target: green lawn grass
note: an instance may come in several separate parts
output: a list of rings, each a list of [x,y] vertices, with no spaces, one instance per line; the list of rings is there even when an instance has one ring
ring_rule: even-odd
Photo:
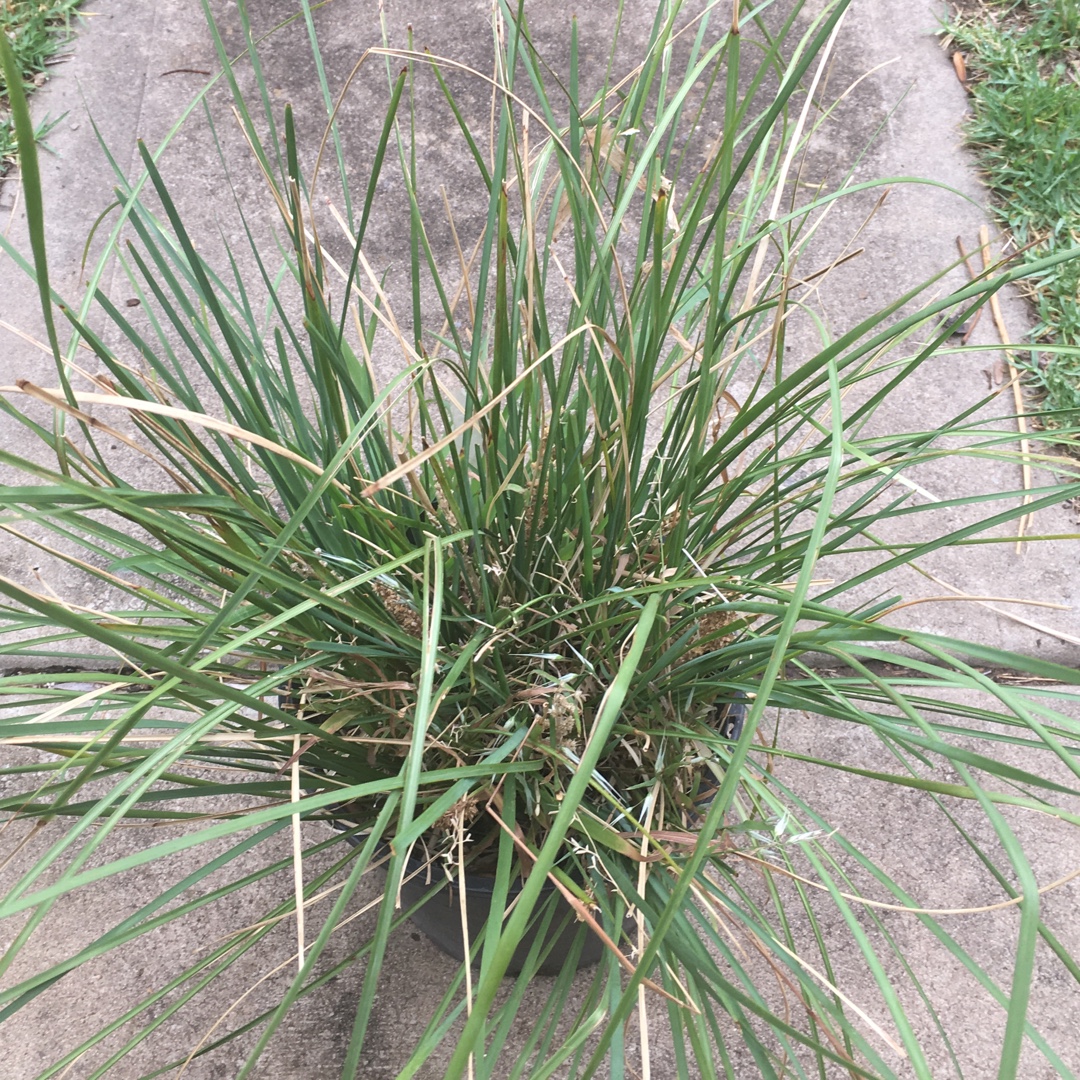
[[[951,43],[965,58],[973,115],[966,131],[994,194],[997,214],[1013,237],[1029,261],[1080,242],[1080,0],[966,0],[947,28]],[[1040,397],[1047,428],[1080,425],[1080,350],[1055,352],[1045,345],[1080,347],[1080,262],[1064,263],[1032,283],[1031,295],[1038,317],[1032,341],[1045,347],[1028,353],[1027,370]]]
[[[0,0],[0,29],[8,34],[28,92],[37,87],[44,80],[47,60],[72,39],[72,14],[82,0]],[[16,159],[16,149],[6,85],[0,73],[0,176]],[[56,118],[42,122],[38,129],[39,139],[56,122]]]

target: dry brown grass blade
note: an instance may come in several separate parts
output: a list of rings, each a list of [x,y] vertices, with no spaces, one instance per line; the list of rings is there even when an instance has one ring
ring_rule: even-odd
[[[1058,629],[1034,622],[998,606],[994,602],[976,598],[974,602],[1012,621],[1036,631],[1075,645],[1080,646],[1080,638]],[[964,599],[967,595],[963,590],[915,563],[911,567],[922,576],[949,590],[954,594],[956,599]],[[1048,606],[1048,602],[1040,602],[1038,606]],[[1070,610],[1066,605],[1065,610]]]
[[[288,231],[293,232],[295,227],[292,216],[285,201],[282,197],[275,181],[267,171],[263,160],[258,153],[244,124],[243,119],[238,109],[234,106],[232,110],[240,130],[263,177]]]
[[[469,942],[468,903],[464,846],[466,827],[464,809],[458,809],[454,816],[454,833],[458,864],[458,888],[460,925],[463,943]],[[472,967],[466,954],[464,969],[466,992],[466,1015],[471,1017],[473,1009],[473,992]],[[474,1055],[470,1054],[468,1060],[468,1079],[472,1080],[474,1073]]]
[[[897,603],[882,611],[874,614],[871,621],[878,621],[905,608],[927,603],[950,602],[974,602],[983,605],[990,603],[1002,603],[1041,607],[1059,610],[1071,610],[1070,605],[1032,599],[983,595],[958,594],[921,597]]]
[[[98,621],[99,625],[133,627],[136,623],[129,620],[125,620],[95,608],[82,605],[66,600],[60,596],[45,582],[40,574],[35,575],[45,591],[37,591],[19,583],[5,575],[0,575],[0,581],[21,594],[41,602],[55,604],[72,613],[87,615]],[[15,530],[5,527],[5,531],[22,536]],[[87,563],[81,563],[89,570],[94,569]]]
[[[370,498],[411,473],[421,465],[458,440],[463,434],[472,429],[489,413],[496,408],[526,379],[551,356],[563,348],[570,340],[591,329],[591,323],[576,328],[558,341],[545,353],[530,364],[495,397],[477,411],[467,420],[443,437],[365,488],[360,495],[365,498]]]
[[[778,964],[769,946],[751,928],[739,925],[764,961],[769,966],[778,982],[784,1002],[785,1020],[790,1018],[787,1001],[789,991],[794,994],[817,1020],[823,1033],[841,1058],[852,1061],[843,1039],[831,1029],[828,1017],[812,1006],[798,986]],[[907,1058],[906,1050],[862,1008],[840,990],[833,981],[774,938],[771,943],[792,959],[808,974],[840,999],[880,1038],[900,1057]],[[729,914],[705,892],[698,892],[702,902],[714,912],[716,926],[723,930],[730,941],[735,941],[734,934],[724,925]],[[844,1070],[855,1080],[862,1074],[848,1067]],[[738,951],[745,956],[745,950],[738,944]],[[774,865],[765,863],[770,870]]]
[[[843,14],[837,21],[827,42],[822,50],[802,108],[795,126],[788,149],[783,160],[774,192],[773,202],[768,214],[769,221],[778,219],[781,201],[787,188],[787,178],[802,140],[802,133],[807,123],[810,111],[816,99],[817,88],[827,69],[829,61],[845,19]],[[754,304],[758,289],[758,282],[770,240],[768,235],[763,235],[757,245],[746,291],[740,311],[745,312]]]
[[[1029,490],[1033,487],[1030,459],[1031,448],[1019,374],[1015,364],[1011,340],[1001,311],[998,295],[995,291],[989,299],[991,313],[1001,342],[1008,367],[1009,384],[1012,388],[1018,428],[1021,436],[1020,441],[1022,461],[1022,484],[1026,493],[1023,498],[1023,506],[1033,501]],[[992,264],[988,226],[984,224],[980,229],[980,244],[984,272],[988,272]],[[1027,513],[1018,520],[1016,552],[1022,551],[1022,538],[1032,523],[1033,514]]]
[[[843,891],[837,890],[838,894],[846,900],[870,908],[918,915],[935,916],[974,915],[1002,910],[1023,904],[1026,898],[1022,895],[992,904],[973,907],[934,909],[908,906],[873,900]],[[733,848],[730,853],[744,860],[823,892],[830,892],[828,887],[778,865]],[[1080,867],[1060,878],[1038,889],[1038,895],[1044,895],[1080,878]]]
[[[622,952],[617,945],[605,932],[588,909],[553,873],[549,873],[548,878],[575,912],[579,919],[587,924],[619,961],[622,967],[630,974],[637,972],[635,966]],[[701,1015],[699,1008],[689,999],[682,1001],[648,978],[642,978],[642,984],[680,1007],[685,1008],[697,1015]],[[498,813],[489,806],[486,810],[496,822],[512,839],[519,852],[534,861],[535,856],[525,843],[507,826]]]
[[[550,127],[526,100],[518,96],[497,79],[463,63],[428,53],[412,50],[383,47],[370,49],[371,54],[423,64],[439,68],[446,67],[465,73],[489,85],[492,90],[492,132],[494,132],[494,113],[496,98],[500,94],[541,126],[552,143],[558,146],[571,166],[578,174],[583,185],[582,189],[591,203],[601,232],[607,234],[609,224],[596,193],[589,184],[587,175],[567,146],[561,133]],[[632,311],[628,287],[616,249],[612,250],[612,265],[620,290],[625,311]],[[632,74],[625,77],[610,90],[612,94],[631,78]],[[675,34],[673,40],[688,30],[688,26]],[[531,197],[526,191],[523,198]]]
[[[8,865],[13,862],[20,853],[27,848],[30,844],[47,825],[48,821],[38,818],[30,829],[11,848],[0,862],[0,871],[5,870]],[[0,828],[0,836],[17,821],[24,820],[13,814]]]
[[[560,147],[567,160],[579,175],[584,185],[583,189],[592,203],[601,228],[606,231],[608,224],[599,201],[589,185],[587,176],[572,154],[559,133],[547,124],[544,118],[523,98],[517,95],[496,79],[464,63],[429,53],[414,50],[383,47],[369,49],[372,54],[440,68],[449,68],[464,73],[489,85],[495,94],[501,94],[541,126],[549,139]]]
[[[823,973],[819,971],[796,953],[785,946],[777,936],[772,943],[791,958],[809,975],[839,999],[851,1010],[900,1057],[906,1059],[908,1055],[901,1045],[862,1008],[854,1001],[840,990],[838,986]]]
[[[970,279],[974,282],[980,276],[971,262],[970,256],[965,247],[961,237],[957,235],[956,240],[957,247],[967,269]],[[981,317],[983,309],[980,307],[975,311],[961,340],[961,345],[967,345]]]
[[[215,1021],[192,1048],[177,1075],[178,1079],[184,1076],[189,1066],[200,1050],[232,1013],[242,1005],[250,995],[256,992],[260,986],[272,979],[291,965],[296,958],[294,954],[263,974],[242,993],[233,1002]],[[333,928],[332,933],[338,933],[346,926],[379,906],[384,898],[380,895],[344,918]],[[280,921],[289,916],[283,915],[244,927],[233,934],[234,938]],[[306,906],[311,906],[330,896],[341,888],[340,884],[323,891],[306,902]],[[374,861],[368,866],[372,870],[378,863]]]
[[[327,207],[350,245],[357,250],[358,262],[369,282],[375,295],[374,301],[353,281],[352,290],[361,303],[392,336],[401,350],[406,366],[421,363],[423,359],[410,343],[409,336],[400,328],[389,297],[382,288],[379,277],[371,266],[362,249],[357,247],[356,240],[337,207],[331,203]],[[322,258],[344,281],[348,279],[348,274],[340,264],[323,250]],[[370,371],[371,366],[367,356],[366,338],[360,326],[360,339]]]
[[[303,870],[303,857],[300,814],[295,814],[291,817],[292,853],[296,915],[297,958],[298,970],[302,972],[305,960],[305,932]],[[298,803],[302,796],[300,785],[300,734],[295,734],[293,740],[294,752],[291,773],[290,797],[293,803]]]
[[[641,1048],[642,1080],[651,1080],[651,1061],[648,1024],[648,1000],[645,986],[638,986],[639,1043]],[[662,788],[659,782],[654,785],[643,827],[643,834],[640,847],[640,855],[645,858],[649,841],[648,834],[651,829],[657,807],[662,798]],[[642,954],[646,946],[646,934],[643,914],[638,910],[635,918],[637,934],[636,943],[638,955]],[[647,882],[647,869],[643,861],[638,870],[637,886],[639,894],[644,895]]]
[[[58,390],[55,398],[43,398],[26,388],[25,392],[56,408],[60,408],[86,426],[102,432],[148,459],[164,471],[180,490],[190,493],[195,489],[165,462],[144,446],[117,429],[88,413],[72,407],[69,402],[59,396]],[[86,465],[94,471],[105,485],[112,486],[112,481],[76,448],[72,447]],[[21,388],[25,380],[19,380],[18,384]],[[12,389],[0,387],[0,392]],[[27,382],[27,388],[34,385]]]
[[[471,337],[475,325],[476,313],[475,302],[470,287],[470,278],[471,268],[482,246],[479,238],[474,245],[473,252],[469,259],[466,259],[457,230],[451,206],[444,185],[439,186],[446,216],[462,276],[450,305],[450,312],[454,314],[461,296],[465,295],[469,312],[469,332]],[[449,332],[449,322],[444,320],[443,337]]]
[[[72,391],[72,395],[78,403],[118,407],[132,412],[160,415],[179,422],[215,431],[240,441],[259,446],[283,458],[320,477],[324,474],[324,468],[282,445],[238,426],[203,414],[157,402],[114,395]],[[86,415],[73,407],[60,395],[61,391],[54,388],[41,388],[26,380],[19,380],[15,386],[0,386],[0,392],[6,395],[21,393],[80,418]],[[348,488],[338,480],[331,480],[331,484],[346,494],[351,494]]]
[[[0,524],[0,530],[18,538],[18,540],[73,566],[77,566],[88,573],[107,581],[122,589],[129,590],[134,588],[137,592],[140,587],[100,567],[95,566],[87,560],[80,559],[68,552],[64,552],[7,524]]]
[[[0,328],[6,330],[41,352],[51,357],[52,353],[50,346],[5,320],[0,319]],[[90,346],[80,339],[79,347],[88,352],[92,353]],[[80,374],[86,374],[80,370]]]

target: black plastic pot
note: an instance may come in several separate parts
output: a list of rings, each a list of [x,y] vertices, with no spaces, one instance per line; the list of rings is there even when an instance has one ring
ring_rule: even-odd
[[[583,928],[570,905],[550,882],[545,882],[535,909],[535,921],[518,942],[506,973],[517,974],[523,967],[542,926],[549,904],[554,905],[544,946],[550,946],[537,972],[544,975],[558,975],[568,963],[579,930],[586,935],[577,958],[577,968],[596,964],[603,954],[605,946],[591,930]],[[468,952],[462,933],[459,884],[456,880],[448,883],[410,916],[413,924],[444,952],[461,961]],[[464,890],[469,936],[469,951],[479,937],[491,912],[494,877],[476,873],[466,873]],[[410,858],[406,865],[406,877],[416,875],[403,883],[401,890],[402,905],[407,908],[421,901],[434,883],[434,878],[429,879],[422,860]],[[523,888],[519,879],[510,885],[507,901],[508,907]]]
[[[733,742],[738,741],[743,729],[747,714],[747,697],[742,691],[738,691],[734,700],[722,703],[716,707],[713,718],[713,723],[722,738]]]
[[[507,970],[508,975],[520,973],[544,921],[549,903],[554,905],[545,945],[551,945],[538,969],[539,974],[557,975],[565,968],[582,924],[571,907],[551,882],[545,882],[534,912],[536,919],[517,945]],[[443,951],[459,960],[464,960],[467,951],[462,932],[458,881],[448,883],[413,913],[411,922]],[[478,873],[467,873],[465,879],[465,900],[469,933],[468,948],[469,952],[483,929],[490,914],[494,881],[491,876]],[[406,864],[405,879],[401,888],[402,906],[408,908],[421,902],[435,883],[423,860],[411,856]],[[586,927],[586,937],[578,954],[577,968],[597,964],[606,946]],[[522,883],[518,880],[510,884],[507,901],[508,906],[522,890]],[[299,699],[292,695],[280,695],[278,701],[282,708],[295,707]],[[350,835],[347,840],[358,847],[367,839],[362,835]],[[388,849],[383,845],[376,856],[382,858],[388,854]],[[337,826],[343,830],[348,827],[342,822]]]
[[[432,869],[421,858],[411,857],[406,862],[405,878],[401,887],[401,902],[406,909],[421,904],[411,916],[411,921],[441,950],[460,961],[470,954],[490,915],[495,878],[481,873],[466,872],[464,887],[468,940],[463,937],[458,880],[449,880],[435,895],[424,901],[435,882]],[[535,909],[535,919],[517,944],[506,973],[513,976],[522,970],[544,922],[550,904],[555,908],[547,925],[546,954],[537,971],[543,975],[557,975],[566,967],[579,931],[586,935],[577,957],[577,968],[595,965],[604,953],[605,945],[590,929],[583,928],[571,906],[550,882],[545,882]],[[734,701],[718,706],[714,714],[714,723],[722,737],[735,742],[741,734],[747,711],[745,695],[739,693]],[[509,887],[507,901],[508,907],[522,890],[522,883],[517,879]],[[365,837],[352,836],[350,842],[360,845]]]

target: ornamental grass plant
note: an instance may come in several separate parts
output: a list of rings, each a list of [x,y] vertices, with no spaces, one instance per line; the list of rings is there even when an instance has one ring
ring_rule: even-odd
[[[41,199],[25,102],[15,95],[33,259],[57,371],[53,387],[22,380],[3,389],[4,422],[32,430],[43,451],[34,461],[1,449],[0,527],[104,590],[109,606],[90,608],[2,578],[5,674],[0,680],[0,737],[6,741],[4,825],[51,841],[0,902],[12,930],[0,1000],[4,1023],[87,963],[224,898],[238,904],[267,874],[291,868],[295,888],[99,1031],[62,1052],[39,1076],[174,1075],[186,1062],[160,1054],[159,1025],[213,996],[220,977],[272,932],[296,934],[296,955],[270,1008],[244,1023],[224,1021],[189,1049],[192,1065],[242,1048],[236,1077],[256,1076],[271,1041],[289,1036],[290,1010],[342,971],[363,966],[341,1073],[361,1077],[387,949],[411,911],[394,901],[418,859],[427,893],[484,873],[505,920],[490,920],[397,1068],[401,1076],[621,1076],[650,1071],[659,1018],[671,1076],[931,1076],[929,1044],[949,1043],[930,994],[872,904],[908,909],[1005,1013],[999,1075],[1017,1076],[1023,1048],[1071,1076],[1027,1009],[1036,947],[1049,949],[1065,980],[1080,980],[1080,966],[1040,917],[1038,884],[1009,816],[1017,807],[1077,825],[1076,670],[893,624],[888,574],[944,547],[1003,539],[998,526],[1080,494],[1075,467],[1047,460],[1034,490],[920,503],[910,473],[943,457],[1016,460],[1015,436],[968,410],[935,429],[883,430],[876,417],[998,288],[1072,259],[1071,250],[946,291],[936,279],[806,349],[789,347],[789,328],[809,319],[819,270],[800,261],[826,212],[876,183],[808,190],[798,165],[825,107],[817,95],[846,4],[686,8],[660,3],[646,51],[619,71],[618,32],[600,89],[586,93],[575,27],[565,63],[537,51],[525,3],[494,8],[494,68],[383,43],[361,52],[345,85],[330,86],[304,1],[327,120],[318,146],[304,145],[292,109],[274,96],[242,1],[243,53],[232,57],[211,17],[221,68],[250,157],[221,163],[227,176],[253,164],[278,223],[268,243],[237,197],[238,228],[218,266],[188,229],[156,153],[141,145],[141,174],[116,173],[119,218],[83,305],[65,304],[49,290]],[[921,795],[943,830],[960,830],[1018,912],[1013,983],[1000,986],[937,914],[848,838],[792,779],[800,762],[867,784]],[[71,954],[26,973],[19,957],[83,885],[152,875],[174,854],[206,851],[205,862]],[[485,214],[467,222],[424,165],[422,109],[440,113],[439,139],[461,139]],[[535,1010],[522,1006],[551,941],[541,934],[519,974],[503,980],[524,930],[554,921],[560,896],[579,920],[571,958]],[[791,743],[777,709],[874,738],[886,764],[871,771]],[[821,904],[844,923],[878,997],[870,1009],[835,984]],[[339,121],[359,83],[382,82],[386,109],[361,133]],[[393,266],[371,262],[367,240],[392,202],[404,242]],[[124,858],[109,855],[109,836],[128,823],[183,825]],[[961,510],[965,523],[917,544],[903,538],[912,519]],[[140,306],[121,307],[95,283],[119,264]],[[861,570],[822,581],[819,559],[858,555]],[[605,944],[601,962],[574,975],[574,956],[594,934]],[[999,666],[1066,687],[1053,691],[988,678]],[[373,879],[384,897],[366,920],[349,918]],[[363,173],[347,167],[349,138],[368,140]],[[471,122],[465,92],[486,96],[487,127]],[[934,1020],[928,1031],[911,1021],[912,999]],[[849,595],[880,578],[873,602]],[[985,830],[963,832],[971,805]]]

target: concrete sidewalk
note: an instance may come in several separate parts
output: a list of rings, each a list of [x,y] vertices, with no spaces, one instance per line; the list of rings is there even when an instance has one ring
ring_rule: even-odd
[[[872,143],[855,176],[923,177],[944,186],[898,184],[857,241],[867,252],[836,270],[821,291],[821,307],[837,327],[848,326],[956,259],[956,235],[973,251],[986,216],[984,191],[960,142],[966,97],[934,35],[936,6],[925,0],[854,0],[830,76],[829,99],[855,86],[819,138],[807,166],[807,179],[835,178]],[[136,138],[157,146],[217,61],[197,5],[180,0],[140,4],[98,0],[73,53],[33,102],[37,116],[66,114],[42,158],[53,286],[67,298],[81,296],[80,265],[90,228],[112,198],[112,176],[98,144],[98,133],[129,177],[138,173]],[[906,571],[893,589],[910,597],[941,596],[949,585],[973,596],[1012,596],[1064,605],[1064,609],[1009,608],[1025,625],[977,603],[926,603],[907,610],[908,625],[1080,666],[1080,540],[1028,544],[1020,554],[1010,544],[940,552],[924,564],[937,582]],[[292,887],[286,874],[259,883],[240,912],[217,905],[64,979],[0,1027],[1,1080],[27,1079],[232,931],[254,920]],[[853,839],[884,850],[898,878],[927,906],[973,906],[1001,896],[957,837],[945,850],[916,807],[897,795],[886,832],[863,805],[864,784],[823,792]],[[401,931],[386,962],[363,1077],[374,1080],[395,1076],[405,1047],[414,1045],[453,965],[417,934]],[[107,1075],[125,1078],[187,1053],[236,1001],[229,1024],[258,1014],[279,984],[257,982],[290,956],[290,931],[282,927],[258,954],[245,957],[206,1001],[162,1024],[148,1047]],[[347,1043],[361,974],[355,967],[300,1006],[256,1073],[267,1080],[294,1080],[337,1075]],[[1002,1016],[936,941],[896,922],[890,929],[904,937],[931,983],[967,1078],[992,1077]],[[196,113],[174,140],[162,166],[191,230],[212,252],[231,197],[221,181],[210,126]],[[914,410],[926,427],[985,396],[998,338],[985,313],[973,338],[987,353],[934,359],[894,407],[906,427]],[[95,935],[160,892],[163,883],[126,878],[87,888],[55,913],[21,963],[42,965]],[[398,44],[411,23],[417,43],[485,66],[490,53],[489,0],[397,0],[386,15]],[[376,0],[337,0],[316,15],[331,87],[339,86],[362,48],[379,40]],[[264,57],[273,94],[292,103],[309,137],[322,111],[301,20]],[[1037,979],[1032,1016],[1074,1070],[1080,1071],[1080,994],[1048,964]],[[569,11],[577,11],[585,57],[604,57],[609,39],[610,1],[534,4],[533,35],[557,49],[566,38]],[[940,497],[1019,486],[1019,468],[989,461],[977,477],[968,462],[946,460],[918,477],[923,489]],[[1006,988],[1017,917],[1014,909],[964,924],[961,934]],[[43,339],[35,288],[5,259],[0,262],[0,319]],[[23,339],[0,329],[0,384],[53,381],[51,359]],[[1040,884],[1068,872],[1078,861],[1076,838],[1062,829],[1038,834],[1028,821],[1033,862]],[[1080,957],[1080,914],[1075,883],[1047,904],[1056,933]],[[835,211],[821,237],[819,250],[836,252],[857,229],[873,196]],[[187,1080],[234,1077],[251,1038],[192,1064]],[[853,946],[845,983],[879,1022],[889,1019]],[[19,188],[8,181],[0,189],[0,221],[25,251]],[[274,224],[253,170],[237,169],[237,187],[249,199],[256,229]],[[1061,506],[1039,513],[1033,532],[1076,535],[1080,510]],[[238,161],[246,152],[220,94],[209,98],[219,137]],[[647,37],[653,3],[627,4],[626,47]],[[24,551],[0,550],[0,573],[28,582],[33,574]],[[6,887],[53,836],[46,830],[0,873]],[[1009,294],[1002,299],[1006,323],[1016,339],[1028,325],[1024,303]],[[434,135],[427,149],[453,185],[461,165]],[[213,3],[228,31],[226,48],[240,49],[234,4]],[[259,22],[271,27],[294,8],[284,0],[258,5]],[[113,835],[110,858],[147,843],[138,829]],[[657,1011],[655,1078],[673,1068]],[[204,860],[198,852],[173,861],[165,871],[178,880]],[[130,293],[119,269],[102,286],[121,305]],[[360,96],[348,105],[357,123],[381,106]],[[1,418],[0,440],[15,453],[27,447]],[[836,915],[824,933],[841,944],[851,933]],[[487,98],[479,92],[463,104],[482,118]],[[1041,1060],[1021,1075],[1032,1080],[1053,1075]],[[943,1047],[933,1076],[954,1075]],[[822,737],[807,720],[804,749]],[[851,755],[873,754],[851,733]],[[90,266],[101,244],[108,219],[91,244]],[[389,251],[396,238],[386,234],[371,241]],[[1011,412],[1011,396],[1001,396],[998,416]],[[437,1080],[440,1065],[421,1075]],[[947,281],[966,280],[958,268]]]

